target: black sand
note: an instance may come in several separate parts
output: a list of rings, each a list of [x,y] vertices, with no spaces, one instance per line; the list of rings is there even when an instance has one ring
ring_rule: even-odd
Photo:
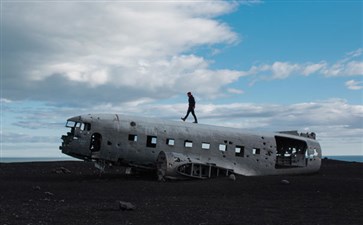
[[[330,160],[324,160],[320,173],[312,175],[286,176],[246,177],[238,176],[235,182],[227,178],[220,178],[202,181],[198,180],[164,182],[159,182],[150,176],[128,176],[111,173],[100,175],[92,164],[83,162],[48,162],[0,164],[0,225],[25,224],[60,224],[64,225],[77,224],[151,224],[163,224],[167,225],[180,224],[206,225],[233,224],[310,224],[339,224],[359,225],[363,224],[363,163],[353,163]],[[119,209],[119,201],[129,202],[135,205],[137,209],[124,211]],[[280,180],[288,180],[291,184],[282,184]]]

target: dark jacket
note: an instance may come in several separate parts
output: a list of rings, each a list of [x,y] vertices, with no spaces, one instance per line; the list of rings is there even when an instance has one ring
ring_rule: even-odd
[[[193,95],[190,95],[188,100],[189,104],[189,108],[190,107],[194,108],[195,107],[195,103],[196,103],[194,98]]]

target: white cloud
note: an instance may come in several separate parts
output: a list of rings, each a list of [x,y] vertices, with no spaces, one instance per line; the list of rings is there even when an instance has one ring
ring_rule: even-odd
[[[328,77],[337,76],[350,76],[363,75],[363,62],[357,61],[351,61],[347,62],[338,62],[329,67],[326,68],[322,71],[324,75]]]
[[[97,66],[91,65],[87,66],[86,64],[82,64],[74,63],[68,62],[70,63],[62,63],[49,65],[49,66],[45,65],[42,71],[37,70],[31,72],[32,77],[31,78],[36,81],[42,80],[49,75],[52,75],[56,74],[62,76],[71,81],[85,83],[93,87],[107,83],[109,79],[108,73],[106,68],[97,68]]]
[[[35,98],[44,98],[45,86],[53,86],[56,81],[58,88],[53,88],[54,96],[63,95],[63,99],[68,100],[65,92],[73,92],[77,90],[67,91],[71,87],[82,89],[83,94],[93,95],[95,87],[102,87],[112,95],[121,89],[126,89],[142,96],[149,95],[156,95],[160,92],[184,92],[187,88],[204,87],[201,91],[206,97],[219,93],[222,87],[236,80],[242,73],[231,70],[210,70],[210,62],[189,52],[200,46],[212,46],[216,44],[235,44],[240,40],[238,35],[226,24],[215,18],[236,9],[240,3],[224,1],[180,2],[82,2],[77,1],[57,2],[9,2],[3,3],[3,45],[6,46],[4,53],[4,73],[9,75],[4,81],[8,89],[21,91],[13,94],[26,99],[31,91]],[[14,82],[19,79],[23,82]]]
[[[209,46],[214,53],[216,44],[236,44],[241,38],[226,24],[219,21],[217,17],[231,12],[237,8],[239,3],[224,1],[178,2],[166,3],[156,2],[44,2],[37,4],[33,2],[7,2],[3,4],[3,41],[4,49],[3,72],[8,75],[3,79],[6,96],[3,98],[24,99],[31,95],[33,99],[72,102],[75,96],[93,96],[85,101],[105,101],[128,101],[126,94],[120,94],[120,90],[132,97],[131,101],[146,96],[153,98],[198,89],[199,95],[205,98],[214,98],[223,94],[223,89],[230,93],[228,85],[247,75],[252,77],[251,84],[262,80],[285,79],[294,75],[323,74],[327,76],[347,76],[362,75],[363,62],[356,60],[362,53],[362,48],[347,54],[345,58],[332,65],[324,61],[316,63],[298,63],[278,61],[268,64],[256,65],[245,71],[222,69],[211,69],[211,62],[200,56],[191,53],[193,49],[203,46]],[[247,1],[249,5],[259,1]],[[100,88],[95,97],[95,88]],[[51,88],[52,94],[48,94]]]
[[[355,61],[350,61],[352,62],[348,62],[344,71],[343,70],[343,74],[345,74],[349,76],[349,75],[353,76],[354,75],[363,75],[363,62]]]
[[[291,75],[292,73],[297,71],[299,69],[299,65],[297,64],[293,64],[285,62],[276,62],[272,64],[271,69],[273,75],[273,79],[284,79]]]
[[[346,54],[347,55],[347,59],[349,59],[361,56],[363,53],[363,48],[359,48],[359,49],[353,51]]]
[[[360,81],[350,80],[345,83],[345,84],[348,89],[353,90],[362,90],[363,88],[363,81]]]
[[[270,65],[268,64],[264,64],[256,66],[252,66],[248,71],[242,72],[245,76],[251,76],[253,77],[253,81],[248,84],[251,86],[255,84],[255,83],[259,81],[270,80],[280,80],[285,79],[295,74],[296,75],[300,74],[302,71],[302,66],[298,64],[295,63],[285,62],[276,61]]]
[[[361,56],[363,52],[362,48],[357,49],[357,50],[350,52],[346,54],[346,57],[339,61],[329,67],[323,68],[322,73],[328,77],[335,76],[350,76],[363,75],[363,62],[360,56]],[[359,58],[359,60],[354,60],[355,58]]]
[[[241,89],[229,88],[228,87],[227,92],[234,94],[244,94],[245,93],[244,90]]]
[[[11,103],[12,101],[8,99],[4,98],[0,98],[0,102],[3,103]]]
[[[309,64],[308,64],[302,67],[303,68],[302,70],[302,74],[306,76],[310,75],[311,74],[317,73],[319,71],[323,69],[327,66],[327,63],[325,62],[319,62],[321,63]]]
[[[248,75],[253,77],[253,81],[249,84],[252,85],[259,81],[270,80],[285,79],[291,76],[296,75],[302,75],[306,76],[314,74],[323,75],[327,77],[344,76],[363,76],[363,61],[358,61],[354,59],[362,55],[363,49],[358,49],[358,50],[348,53],[346,57],[333,64],[323,61],[316,63],[297,63],[285,62],[277,61],[271,64],[264,64],[251,66],[251,68],[247,71],[242,71],[243,75]]]

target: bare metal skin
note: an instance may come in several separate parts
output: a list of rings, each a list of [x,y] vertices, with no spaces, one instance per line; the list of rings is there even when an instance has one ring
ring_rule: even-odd
[[[126,166],[132,168],[138,168],[156,170],[160,180],[167,179],[199,178],[204,179],[223,175],[236,174],[250,176],[287,174],[302,174],[318,172],[320,168],[322,155],[320,145],[315,139],[315,133],[299,134],[295,131],[271,133],[256,133],[246,132],[239,129],[208,125],[164,120],[153,118],[138,117],[115,114],[90,114],[73,117],[67,120],[67,126],[70,130],[67,134],[62,136],[63,143],[60,147],[63,153],[82,160],[92,160],[99,169],[104,169],[109,166]]]

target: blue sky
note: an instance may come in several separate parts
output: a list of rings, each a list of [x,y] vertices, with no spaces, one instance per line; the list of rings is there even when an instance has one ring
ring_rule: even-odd
[[[1,2],[1,157],[63,157],[58,149],[61,135],[66,132],[64,125],[67,118],[84,113],[116,113],[165,118],[171,120],[177,120],[185,114],[187,101],[186,92],[192,91],[197,101],[196,113],[201,123],[241,128],[250,131],[298,130],[302,132],[315,132],[322,147],[324,155],[363,155],[363,1],[138,1],[6,1]]]

